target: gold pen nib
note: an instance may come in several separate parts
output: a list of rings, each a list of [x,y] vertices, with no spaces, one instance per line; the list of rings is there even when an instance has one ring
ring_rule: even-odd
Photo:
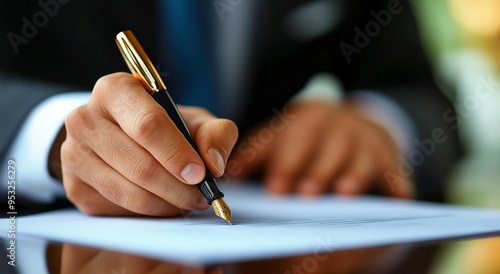
[[[216,215],[222,218],[227,221],[230,225],[232,225],[231,220],[231,211],[230,209],[223,199],[224,198],[220,198],[216,200],[215,199],[212,203],[212,206]]]

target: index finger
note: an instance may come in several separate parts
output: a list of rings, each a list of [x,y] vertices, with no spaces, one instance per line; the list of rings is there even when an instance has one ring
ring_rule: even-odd
[[[202,181],[205,175],[205,165],[198,154],[185,138],[164,110],[146,91],[140,82],[130,74],[124,73],[116,73],[100,78],[95,86],[91,100],[98,100],[97,104],[103,114],[107,115],[119,125],[127,135],[144,148],[167,170],[174,176],[181,181],[188,184],[197,184]]]

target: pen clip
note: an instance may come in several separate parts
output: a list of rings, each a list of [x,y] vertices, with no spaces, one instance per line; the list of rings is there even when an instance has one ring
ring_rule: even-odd
[[[118,33],[115,40],[130,70],[137,79],[140,80],[147,89],[150,94],[153,94],[166,89],[166,88],[160,76],[138,41],[132,31],[126,30]]]

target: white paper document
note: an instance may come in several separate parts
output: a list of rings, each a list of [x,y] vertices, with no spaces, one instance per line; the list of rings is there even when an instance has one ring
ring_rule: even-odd
[[[370,197],[345,198],[329,195],[314,199],[305,199],[294,196],[279,198],[268,196],[260,187],[235,187],[225,189],[226,201],[233,211],[234,226],[230,226],[223,220],[215,216],[211,209],[201,213],[194,212],[177,218],[135,218],[91,217],[70,209],[17,218],[17,238],[32,237],[120,251],[161,259],[190,263],[194,262],[207,264],[315,253],[320,253],[374,246],[448,239],[500,235],[500,212],[444,205]],[[2,219],[0,225],[1,237],[6,237],[9,226],[7,219]]]

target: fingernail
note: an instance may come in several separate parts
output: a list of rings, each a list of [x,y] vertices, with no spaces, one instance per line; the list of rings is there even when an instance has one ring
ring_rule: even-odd
[[[313,181],[312,181],[309,180],[302,183],[301,183],[299,191],[303,194],[308,195],[315,195],[320,193],[319,188],[317,184]]]
[[[344,178],[340,180],[337,186],[337,189],[340,194],[344,194],[349,195],[356,194],[358,190],[358,186],[355,180],[354,180],[350,178]]]
[[[286,184],[283,180],[279,179],[272,179],[268,181],[267,186],[268,191],[276,195],[281,195],[286,193],[287,192],[286,187],[287,189]]]
[[[182,170],[181,175],[182,177],[187,183],[192,185],[200,183],[203,179],[204,173],[204,169],[201,165],[194,163],[190,163]]]
[[[415,193],[415,190],[413,184],[412,184],[408,181],[403,182],[405,183],[401,183],[397,185],[396,191],[400,192],[398,193],[401,198],[410,198],[414,197]]]
[[[208,151],[209,156],[212,163],[215,167],[217,169],[218,173],[217,175],[223,175],[225,168],[225,160],[223,156],[217,149],[213,148],[209,148]]]
[[[197,208],[201,210],[207,209],[209,206],[207,200],[204,198],[200,198],[198,201],[198,203]]]

